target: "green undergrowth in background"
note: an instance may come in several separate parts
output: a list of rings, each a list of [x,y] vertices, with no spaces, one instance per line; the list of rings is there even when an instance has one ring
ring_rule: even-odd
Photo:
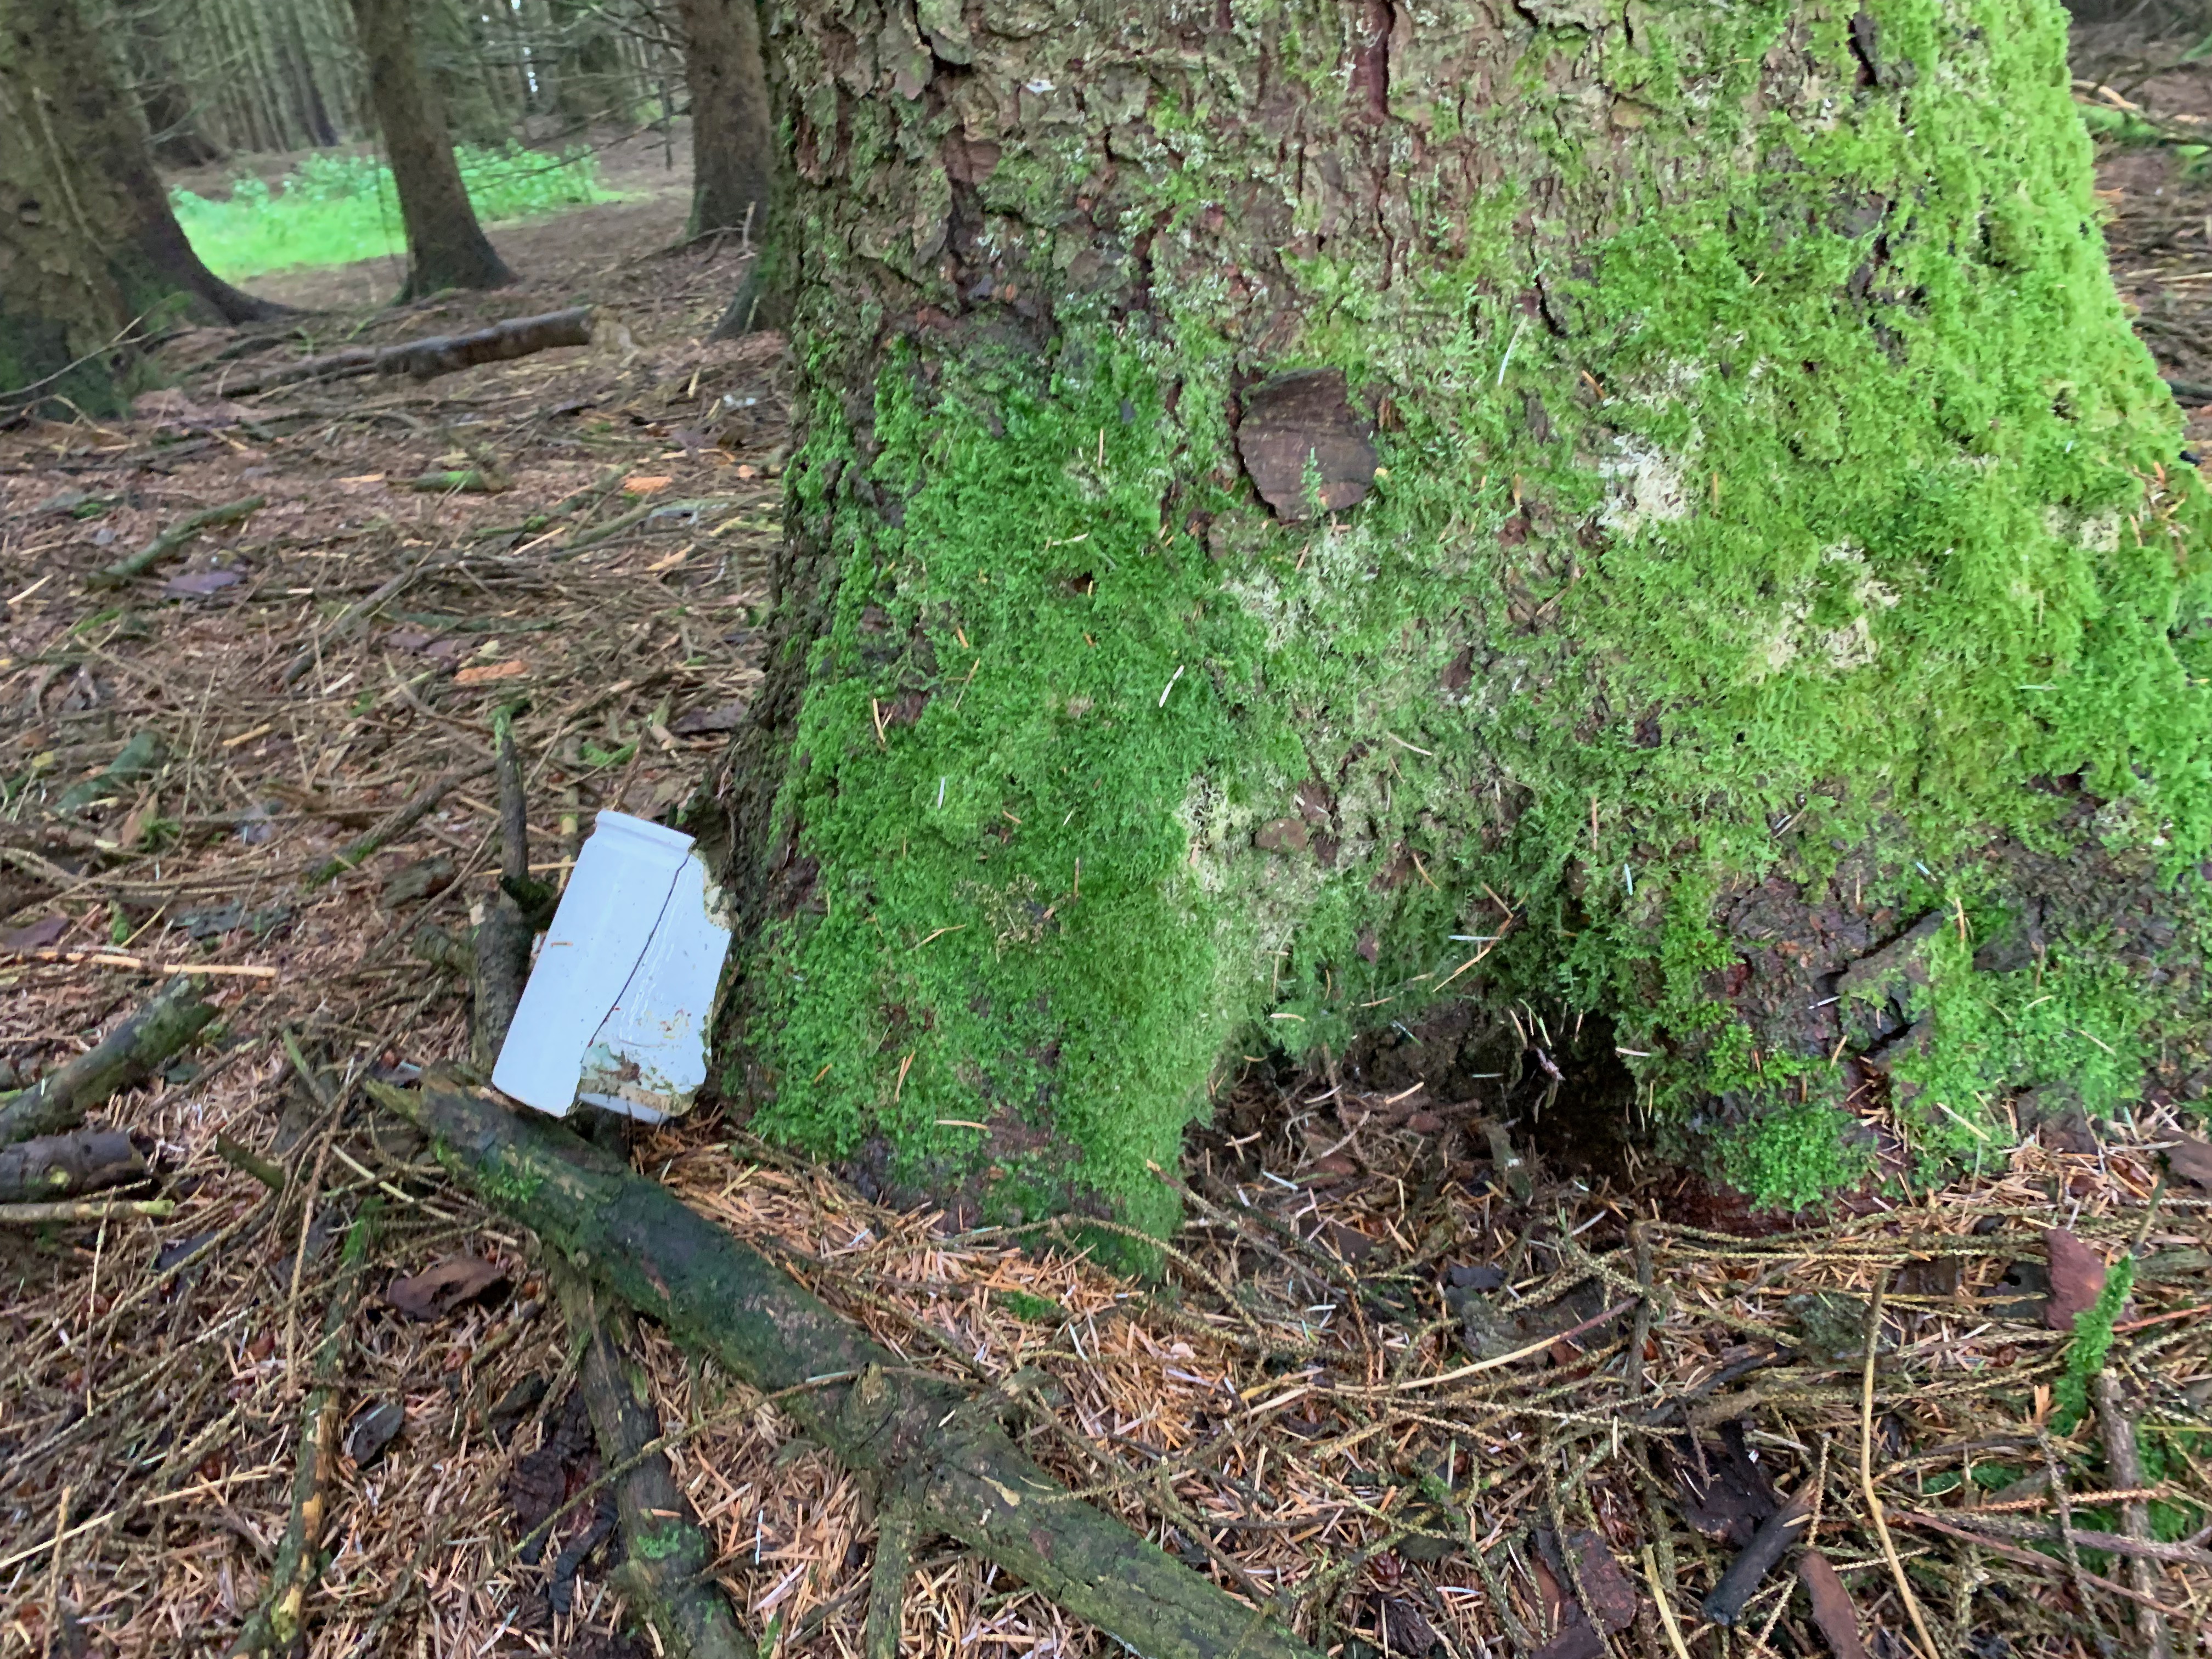
[[[2081,927],[2024,966],[1975,967],[2012,905],[1998,843],[2056,854],[2084,833],[2148,884],[2181,881],[2212,846],[2205,492],[2176,465],[2176,412],[2112,289],[2055,7],[1999,0],[1877,3],[1885,80],[1863,91],[1844,14],[1806,23],[1846,107],[1817,126],[1756,112],[1761,66],[1802,15],[1780,4],[1680,15],[1603,63],[1643,134],[1613,234],[1539,257],[1516,230],[1529,204],[1511,179],[1472,206],[1462,255],[1387,283],[1357,249],[1300,262],[1301,332],[1287,360],[1237,362],[1232,298],[1204,272],[1154,271],[1151,321],[1061,307],[1048,360],[894,356],[875,383],[866,448],[827,365],[788,499],[794,520],[831,526],[835,595],[778,812],[816,876],[809,904],[749,946],[760,995],[746,1041],[770,1084],[762,1127],[829,1155],[884,1141],[899,1173],[939,1192],[975,1179],[1008,1217],[1096,1200],[1157,1229],[1178,1209],[1155,1175],[1243,1054],[1328,1055],[1460,995],[1534,1018],[1609,1020],[1645,1110],[1765,1204],[1803,1204],[1870,1168],[1844,1093],[1844,1052],[1778,1048],[1745,1022],[1714,981],[1736,960],[1724,908],[1760,882],[1915,921],[1956,907],[1967,937],[1932,933],[1892,1012],[1920,1035],[1887,1060],[1921,1175],[1994,1151],[2019,1090],[2050,1086],[2104,1112],[2136,1087],[2157,997]],[[1392,406],[1375,495],[1346,513],[1292,526],[1257,512],[1225,458],[1235,374],[1328,365]],[[1220,210],[1165,168],[1151,204],[1170,226]],[[1010,216],[1052,190],[1011,161],[980,192]],[[1507,151],[1544,122],[1511,106],[1488,112]],[[1170,150],[1186,126],[1164,92],[1149,118]],[[1526,75],[1530,103],[1547,100],[1540,33]],[[881,319],[817,319],[832,343]],[[1573,143],[1548,162],[1583,187]]]
[[[227,199],[207,198],[181,188],[172,192],[172,203],[181,227],[204,263],[220,276],[234,281],[295,267],[337,264],[404,252],[404,240],[391,170],[370,155],[309,155],[273,189],[257,176],[238,179]],[[618,197],[599,183],[597,156],[586,147],[552,155],[516,146],[500,150],[464,145],[456,148],[462,176],[480,222],[489,223],[537,217]]]

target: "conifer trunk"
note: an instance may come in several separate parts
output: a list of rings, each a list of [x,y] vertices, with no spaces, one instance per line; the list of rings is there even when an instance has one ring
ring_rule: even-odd
[[[2177,416],[2111,289],[2052,0],[1870,0],[1865,6],[1647,6],[1639,0],[1301,0],[1093,8],[1075,0],[775,0],[768,28],[792,191],[776,238],[793,280],[798,422],[768,680],[722,776],[713,824],[747,940],[721,1036],[726,1086],[771,1130],[958,1206],[1001,1214],[1102,1205],[1160,1225],[1174,1207],[1151,1172],[1247,1055],[1334,1060],[1349,1087],[1425,1080],[1435,1108],[1638,1121],[1771,1202],[1995,1145],[2025,1091],[2108,1107],[2133,1090],[2199,988],[2195,865],[2212,846],[2203,490],[2178,457]],[[2201,1090],[2202,1036],[2168,1049],[2160,1087]]]
[[[370,94],[394,179],[409,253],[409,270],[399,300],[417,299],[448,288],[494,289],[514,280],[479,227],[463,182],[441,101],[419,54],[411,0],[350,0],[362,51],[368,62]]]
[[[276,310],[220,281],[199,261],[179,227],[149,159],[143,120],[122,95],[111,60],[88,28],[75,0],[0,0],[0,394],[29,389],[103,413],[120,406],[132,361],[131,341],[178,319],[238,322]]]
[[[678,0],[685,44],[684,69],[690,92],[694,154],[693,200],[687,234],[696,237],[715,229],[747,229],[757,242],[765,230],[773,142],[759,34],[759,15],[755,0]]]

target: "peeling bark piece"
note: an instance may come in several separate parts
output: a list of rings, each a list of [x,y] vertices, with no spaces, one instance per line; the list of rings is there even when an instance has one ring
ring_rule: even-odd
[[[1749,1544],[1736,1557],[1700,1607],[1705,1617],[1717,1625],[1732,1626],[1742,1616],[1743,1609],[1766,1576],[1792,1546],[1802,1540],[1811,1518],[1811,1492],[1808,1486],[1763,1522]]]
[[[1349,406],[1346,379],[1340,369],[1298,370],[1265,381],[1244,393],[1243,418],[1237,436],[1240,456],[1257,489],[1279,520],[1296,523],[1316,516],[1307,486],[1309,464],[1317,472],[1320,509],[1334,513],[1364,500],[1376,471],[1377,454],[1371,442],[1372,424]]]
[[[393,1307],[415,1320],[437,1319],[506,1282],[506,1270],[474,1256],[460,1255],[444,1260],[419,1274],[393,1279],[386,1288],[386,1299]]]
[[[2077,1315],[2094,1306],[2103,1289],[2107,1268],[2103,1260],[2066,1230],[2055,1228],[2044,1231],[2044,1240],[2048,1255],[2051,1293],[2044,1311],[2045,1322],[2053,1330],[2071,1331]]]
[[[1861,1637],[1855,1605],[1835,1568],[1819,1551],[1808,1549],[1798,1563],[1798,1577],[1810,1601],[1813,1619],[1836,1659],[1868,1659],[1867,1650]]]

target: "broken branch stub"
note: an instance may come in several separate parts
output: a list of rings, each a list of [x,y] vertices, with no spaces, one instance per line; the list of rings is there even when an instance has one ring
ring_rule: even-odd
[[[445,1162],[495,1206],[534,1230],[614,1294],[714,1358],[750,1385],[775,1396],[811,1437],[877,1483],[879,1504],[909,1504],[919,1525],[950,1536],[1026,1582],[1048,1599],[1152,1659],[1316,1659],[1316,1652],[1114,1519],[1073,1498],[951,1382],[920,1375],[776,1268],[623,1163],[550,1122],[518,1116],[447,1075],[430,1074],[417,1094],[370,1083],[375,1098],[437,1136]]]

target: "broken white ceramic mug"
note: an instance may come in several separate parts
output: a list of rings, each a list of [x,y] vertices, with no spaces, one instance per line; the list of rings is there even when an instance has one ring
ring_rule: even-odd
[[[494,1069],[495,1086],[537,1109],[564,1116],[579,1099],[647,1121],[658,1121],[686,1110],[707,1073],[706,1045],[714,999],[731,935],[715,890],[688,836],[625,814],[602,811],[573,871]]]

